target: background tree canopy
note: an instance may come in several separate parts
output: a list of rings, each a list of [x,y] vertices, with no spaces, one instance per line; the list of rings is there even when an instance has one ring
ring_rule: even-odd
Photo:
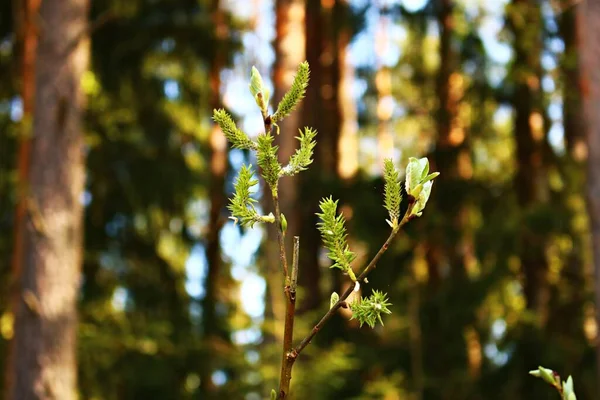
[[[515,399],[543,399],[556,394],[526,373],[542,365],[574,377],[578,399],[598,399],[598,323],[596,317],[592,230],[600,217],[593,190],[598,170],[600,123],[595,126],[588,106],[599,61],[583,45],[600,16],[593,0],[275,0],[97,0],[0,1],[0,369],[7,371],[0,400],[45,398],[8,389],[21,377],[13,371],[44,370],[19,356],[19,343],[33,352],[62,335],[44,325],[50,294],[76,284],[71,316],[60,325],[74,330],[77,340],[65,344],[76,351],[76,363],[66,365],[49,355],[49,364],[74,371],[80,399],[263,399],[278,384],[284,303],[274,227],[241,228],[228,218],[227,201],[241,165],[258,163],[249,152],[229,147],[211,118],[213,108],[225,108],[252,138],[263,129],[261,115],[248,88],[252,65],[260,71],[272,94],[271,107],[275,107],[290,85],[298,64],[306,59],[312,68],[304,104],[282,123],[276,141],[283,161],[296,151],[298,129],[308,125],[318,131],[314,162],[306,173],[280,181],[280,205],[288,220],[288,236],[301,236],[297,338],[303,337],[328,309],[330,292],[344,290],[351,281],[328,265],[316,226],[319,199],[332,194],[346,218],[350,245],[361,265],[375,254],[388,235],[383,197],[383,159],[391,157],[401,171],[411,157],[429,157],[433,171],[440,171],[424,216],[410,223],[382,259],[363,293],[379,287],[389,293],[392,314],[385,317],[385,327],[363,328],[342,309],[315,338],[296,363],[291,393],[298,399]],[[39,250],[45,239],[35,238],[37,221],[53,232],[49,205],[67,189],[74,189],[84,227],[64,249],[81,255],[81,262],[50,268],[52,254]],[[83,190],[37,179],[55,171],[76,171],[70,156],[52,158],[62,142],[43,150],[38,141],[54,129],[40,124],[46,113],[80,140],[86,165]],[[41,306],[41,338],[31,333],[21,303],[32,309],[32,302]],[[262,183],[256,197],[260,209],[271,208]],[[79,76],[77,53],[90,58]],[[76,205],[65,209],[77,221]],[[60,41],[62,29],[75,38]],[[59,92],[56,102],[44,95]],[[77,19],[78,6],[88,10]],[[34,253],[41,261],[28,263]]]

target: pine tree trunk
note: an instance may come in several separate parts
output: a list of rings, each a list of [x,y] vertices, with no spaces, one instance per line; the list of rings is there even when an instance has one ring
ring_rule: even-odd
[[[597,323],[600,325],[600,40],[600,0],[589,0],[581,4],[584,33],[582,40],[583,74],[583,78],[581,82],[582,98],[586,120],[586,126],[588,146],[588,175],[587,190],[588,208],[591,225],[593,254],[595,277]],[[600,382],[600,346],[596,346],[597,383]]]
[[[22,246],[22,256],[13,312],[15,316],[14,334],[7,371],[8,376],[7,399],[21,400],[38,399],[75,399],[77,395],[76,362],[77,300],[80,283],[80,268],[82,257],[82,198],[85,177],[82,120],[84,108],[84,95],[81,89],[81,81],[88,64],[89,50],[87,31],[88,0],[46,0],[40,7],[40,31],[35,68],[36,84],[30,161]]]
[[[314,162],[309,170],[301,175],[302,182],[301,186],[304,200],[299,206],[301,214],[300,225],[301,238],[300,272],[299,281],[307,294],[299,307],[300,311],[312,310],[321,305],[322,296],[320,286],[321,272],[318,259],[319,249],[321,245],[320,237],[314,234],[317,219],[315,213],[318,209],[319,197],[333,193],[333,183],[337,181],[337,168],[339,161],[339,144],[341,121],[341,113],[339,101],[339,89],[341,73],[339,54],[339,29],[336,25],[336,15],[339,19],[345,5],[343,1],[322,2],[318,0],[306,0],[306,57],[311,67],[311,81],[308,87],[303,110],[303,124],[314,128],[318,131]]]
[[[207,356],[203,363],[199,392],[202,398],[213,398],[216,387],[212,381],[211,376],[215,369],[214,360],[218,358],[214,353],[215,345],[220,339],[229,340],[222,318],[217,317],[217,305],[220,299],[218,293],[223,283],[221,278],[223,263],[220,248],[220,234],[223,223],[223,212],[227,201],[224,189],[227,166],[227,140],[218,125],[214,124],[209,137],[210,153],[210,183],[209,187],[210,209],[206,245],[207,275],[205,281],[205,295],[202,301],[203,319],[202,317],[203,341]],[[224,44],[218,43],[210,70],[210,101],[212,110],[222,108],[220,93],[221,80],[220,73],[225,61]],[[227,29],[223,12],[220,7],[220,0],[214,0],[211,5],[211,13],[215,38],[218,42],[227,40]]]
[[[26,208],[26,197],[23,195],[27,188],[31,148],[31,126],[28,122],[32,117],[34,103],[35,83],[35,64],[38,36],[36,18],[39,12],[39,0],[32,0],[18,1],[14,0],[15,25],[21,60],[20,70],[21,74],[21,97],[23,108],[23,126],[19,143],[17,172],[18,176],[19,193],[14,225],[15,229],[13,256],[12,264],[13,268],[13,276],[19,276],[19,269],[22,263],[23,251],[23,239],[24,219]]]
[[[452,41],[455,34],[453,8],[454,10],[454,0],[441,0],[437,17],[440,28],[440,43],[439,47],[440,63],[436,85],[438,97],[438,104],[436,116],[437,130],[437,141],[432,161],[436,169],[442,172],[433,196],[433,205],[444,215],[442,228],[438,232],[441,236],[436,238],[428,250],[428,259],[433,264],[429,266],[432,273],[432,281],[433,285],[443,272],[444,264],[454,278],[463,278],[468,271],[471,244],[465,228],[469,210],[466,186],[472,175],[471,153],[467,122],[460,119],[459,112],[464,93],[465,80],[458,70],[460,60],[458,60],[459,55],[452,47]]]
[[[521,214],[525,219],[520,232],[520,256],[524,279],[524,292],[528,309],[535,311],[542,322],[546,321],[549,296],[548,274],[548,265],[545,254],[546,241],[541,233],[537,232],[533,222],[528,222],[539,207],[548,202],[548,195],[545,149],[547,145],[543,117],[543,109],[541,87],[541,79],[542,19],[539,5],[525,0],[514,0],[508,12],[509,24],[515,36],[514,46],[515,60],[523,60],[514,64],[512,72],[515,82],[515,89],[512,101],[515,112],[514,131],[516,145],[517,167],[515,186]]]

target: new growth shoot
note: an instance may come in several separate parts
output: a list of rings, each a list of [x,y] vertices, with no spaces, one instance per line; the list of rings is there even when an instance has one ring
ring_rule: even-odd
[[[252,68],[249,88],[262,115],[265,129],[255,141],[237,127],[230,115],[225,110],[214,110],[213,118],[220,127],[233,147],[255,152],[260,175],[269,189],[273,200],[274,210],[262,216],[253,205],[258,201],[251,197],[250,189],[259,184],[251,165],[241,167],[234,185],[234,194],[228,207],[234,221],[251,228],[258,223],[274,223],[277,228],[281,269],[284,276],[283,285],[286,296],[286,309],[279,390],[271,392],[271,399],[283,399],[289,396],[293,364],[305,347],[341,306],[349,307],[352,312],[351,319],[357,319],[361,327],[365,324],[372,328],[378,323],[383,324],[383,314],[391,314],[389,296],[385,293],[374,289],[369,297],[356,297],[352,302],[346,302],[349,296],[367,282],[367,275],[372,271],[403,225],[412,219],[421,216],[430,195],[434,179],[439,173],[429,173],[429,163],[427,158],[410,158],[406,168],[404,181],[391,159],[385,160],[384,171],[385,186],[383,204],[390,218],[386,220],[391,229],[388,239],[370,262],[362,268],[353,264],[356,258],[347,241],[346,221],[343,214],[337,212],[338,200],[328,197],[321,200],[318,227],[333,268],[342,270],[354,284],[341,294],[334,292],[331,296],[329,309],[306,337],[294,347],[293,340],[293,330],[295,314],[296,282],[298,271],[299,238],[294,236],[294,254],[291,272],[288,267],[285,240],[287,221],[279,206],[278,182],[281,177],[295,175],[307,169],[312,164],[317,132],[308,126],[297,135],[299,146],[286,165],[281,165],[278,160],[278,147],[273,144],[272,126],[280,133],[277,123],[289,115],[304,98],[310,75],[308,62],[303,62],[299,66],[292,85],[278,105],[274,114],[268,115],[270,94],[265,87],[260,73],[256,68]],[[401,204],[404,200],[407,204],[406,211],[401,214]],[[402,195],[402,184],[407,194],[405,200]],[[289,131],[281,134],[294,134]]]

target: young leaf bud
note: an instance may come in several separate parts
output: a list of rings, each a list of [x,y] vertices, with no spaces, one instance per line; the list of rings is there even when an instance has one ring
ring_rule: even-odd
[[[331,294],[330,301],[330,310],[339,300],[339,296],[336,291]]]

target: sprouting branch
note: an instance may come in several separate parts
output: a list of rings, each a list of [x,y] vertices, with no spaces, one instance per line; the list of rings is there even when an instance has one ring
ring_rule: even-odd
[[[340,296],[333,292],[329,310],[306,337],[294,349],[293,337],[299,257],[299,238],[295,236],[291,275],[288,267],[285,240],[287,221],[280,209],[278,186],[280,177],[294,175],[306,169],[313,161],[316,131],[307,127],[297,138],[301,144],[284,168],[278,161],[278,146],[274,145],[272,130],[278,121],[290,114],[304,97],[309,78],[309,66],[305,61],[299,67],[292,86],[284,96],[273,115],[268,114],[270,95],[257,69],[253,68],[249,87],[263,118],[264,132],[254,141],[238,128],[229,114],[223,110],[214,110],[213,117],[234,147],[255,151],[260,173],[271,193],[275,214],[260,215],[253,205],[257,201],[251,197],[250,188],[258,184],[250,166],[242,166],[234,186],[235,192],[228,207],[234,220],[242,225],[251,227],[258,222],[268,222],[276,224],[280,263],[284,279],[283,286],[286,302],[279,391],[271,391],[271,399],[285,399],[289,393],[293,366],[300,353],[340,307],[347,306],[346,299],[366,280],[367,276],[376,266],[383,254],[388,248],[402,226],[412,219],[421,215],[431,192],[432,181],[439,173],[429,173],[429,161],[425,158],[411,158],[407,167],[404,186],[408,195],[408,207],[400,222],[400,207],[402,196],[399,174],[391,160],[386,160],[384,173],[385,183],[385,194],[384,205],[390,215],[388,222],[392,229],[389,237],[371,261],[357,278],[351,265],[357,256],[348,247],[344,215],[337,213],[337,202],[330,197],[321,200],[318,227],[334,267],[342,269],[354,283]],[[382,314],[391,314],[387,294],[374,290],[370,297],[358,300],[349,305],[353,313],[352,318],[358,319],[361,325],[366,324],[374,328],[377,321],[383,324]]]
[[[374,257],[364,269],[357,279],[357,282],[362,283],[371,271],[375,269],[377,264],[382,256],[387,250],[402,226],[403,226],[409,221],[414,218],[412,211],[415,204],[413,200],[408,204],[408,208],[401,222],[399,223],[397,228],[392,230],[388,238]],[[294,360],[311,341],[317,333],[321,330],[323,326],[345,302],[354,290],[354,286],[350,286],[339,298],[339,300],[334,304],[314,327],[308,335],[296,346],[292,352]]]

